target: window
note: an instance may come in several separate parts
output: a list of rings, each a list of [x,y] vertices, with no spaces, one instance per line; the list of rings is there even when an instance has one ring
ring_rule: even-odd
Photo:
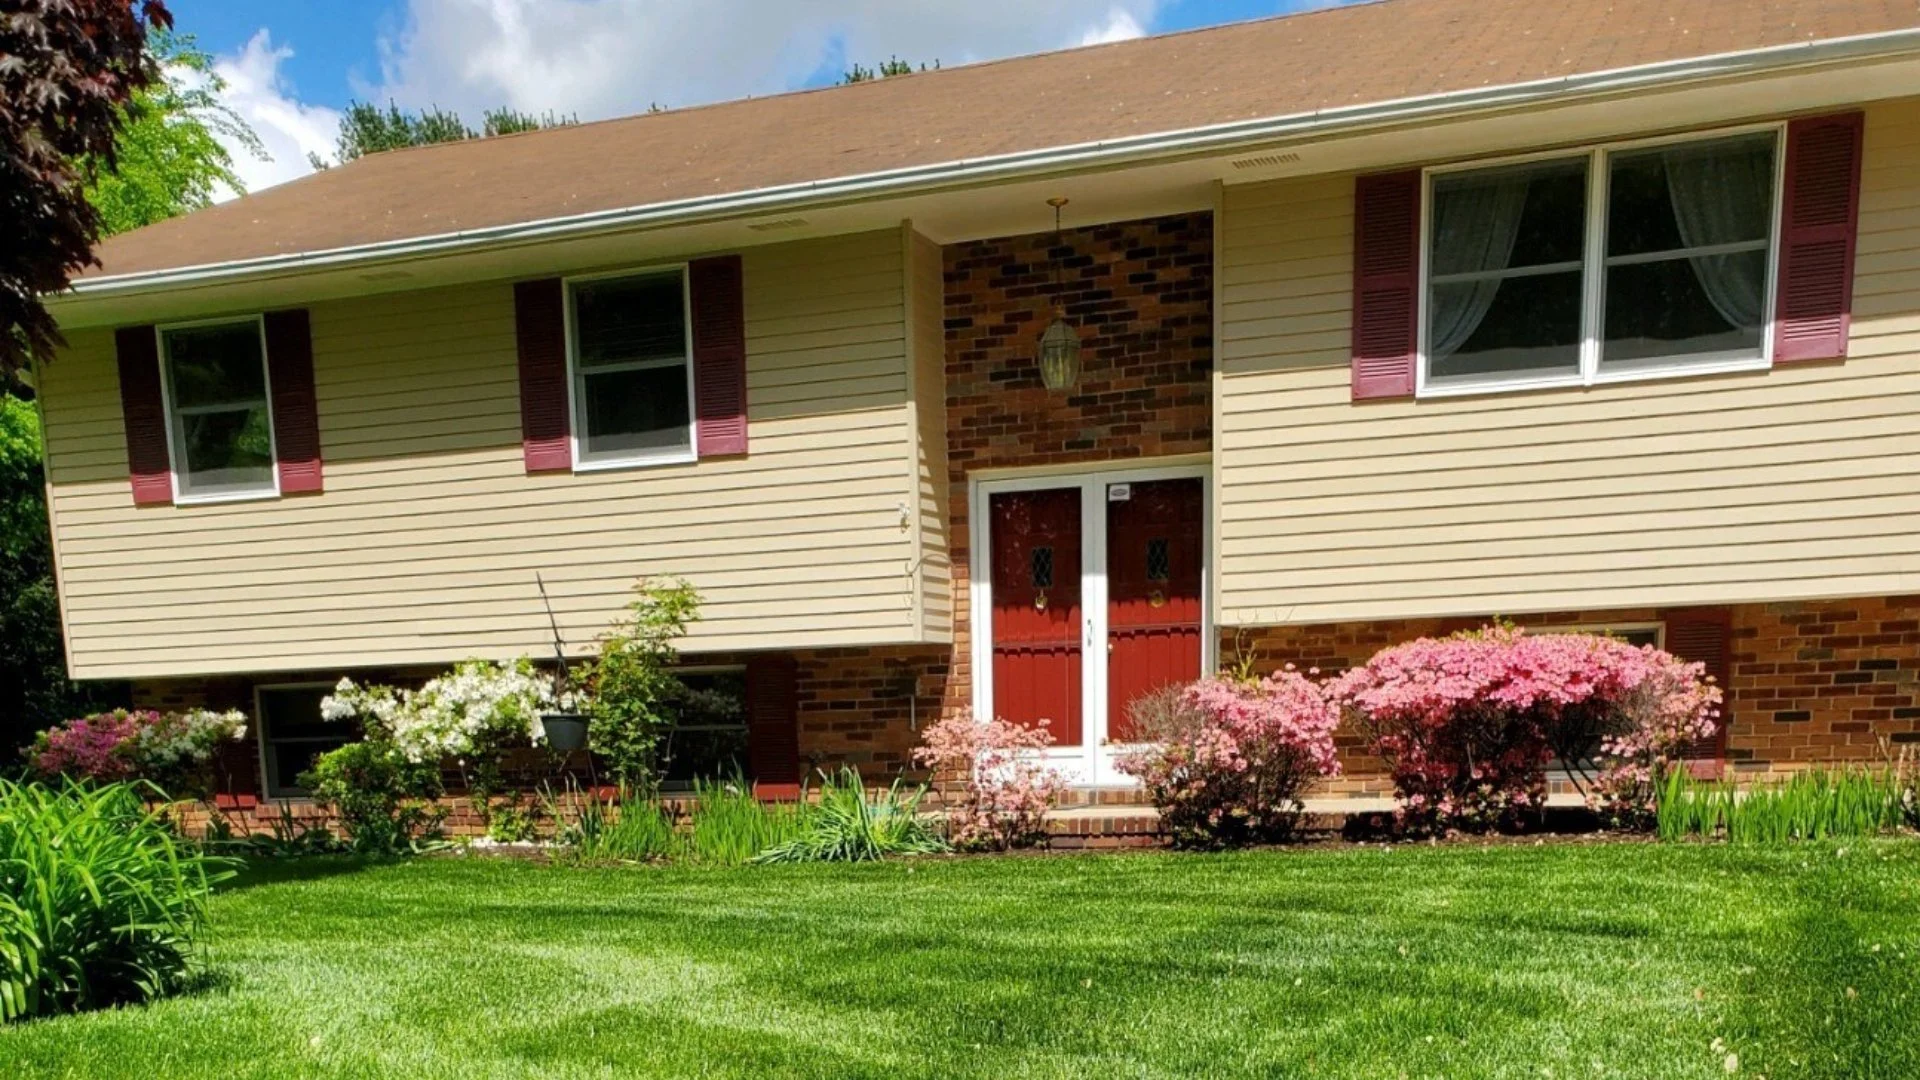
[[[684,270],[572,282],[570,289],[570,351],[576,464],[586,466],[628,465],[690,460],[693,456],[691,355]]]
[[[696,779],[727,779],[748,776],[747,725],[744,671],[739,669],[682,671],[678,673],[681,688],[667,706],[673,718],[662,746],[662,780],[668,787],[685,789]]]
[[[1659,622],[1604,624],[1587,624],[1545,627],[1529,627],[1526,632],[1535,634],[1558,633],[1583,633],[1609,636],[1637,647],[1651,645],[1657,648],[1663,647],[1665,625]]]
[[[1422,333],[1423,389],[1435,392],[1578,384],[1657,372],[1683,372],[1766,365],[1774,223],[1777,219],[1777,130],[1728,137],[1604,148],[1583,154],[1431,173]]]
[[[160,333],[170,452],[177,494],[182,500],[242,497],[277,493],[262,322],[258,318],[241,321],[163,328]]]
[[[262,687],[256,691],[265,794],[269,798],[305,795],[296,778],[310,768],[317,757],[357,739],[360,733],[350,725],[323,720],[320,711],[320,700],[333,691],[331,685],[319,684],[302,686]]]

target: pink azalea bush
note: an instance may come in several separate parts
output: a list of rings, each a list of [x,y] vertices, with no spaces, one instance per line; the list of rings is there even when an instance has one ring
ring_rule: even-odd
[[[67,721],[40,734],[28,754],[36,771],[49,778],[61,776],[100,783],[144,779],[176,797],[204,797],[212,791],[212,767],[222,744],[243,738],[247,718],[239,711],[194,710],[166,713],[147,710],[117,710]]]
[[[961,790],[949,798],[947,817],[949,840],[957,848],[971,850],[1005,850],[1046,840],[1045,815],[1067,786],[1058,772],[1045,766],[1038,754],[1053,743],[1053,736],[1042,727],[1030,727],[1003,720],[979,721],[965,708],[928,727],[913,756],[918,764],[962,781]]]
[[[1119,769],[1142,780],[1176,846],[1217,847],[1286,839],[1298,825],[1302,794],[1315,780],[1339,774],[1333,736],[1340,714],[1312,680],[1289,667],[1260,680],[1206,679],[1144,698],[1134,710],[1135,726],[1147,742],[1121,755]]]
[[[29,753],[35,769],[46,777],[64,776],[103,783],[107,783],[134,778],[136,770],[129,748],[134,733],[158,718],[158,713],[115,710],[68,721],[41,733]]]
[[[1667,652],[1592,634],[1527,634],[1512,628],[1494,627],[1441,639],[1422,639],[1383,650],[1366,663],[1329,682],[1328,695],[1347,713],[1390,769],[1401,801],[1401,827],[1413,832],[1482,831],[1516,827],[1545,807],[1545,765],[1556,756],[1577,773],[1587,772],[1588,800],[1619,818],[1642,815],[1650,806],[1655,778],[1676,760],[1686,743],[1714,732],[1721,690],[1702,678],[1702,666],[1681,661]]]

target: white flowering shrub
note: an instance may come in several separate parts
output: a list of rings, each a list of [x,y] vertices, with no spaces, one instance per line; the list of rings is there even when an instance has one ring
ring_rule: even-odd
[[[535,668],[529,659],[506,662],[466,661],[414,691],[378,685],[363,686],[345,677],[321,704],[322,718],[332,721],[358,720],[372,736],[389,741],[414,763],[480,757],[515,746],[544,744],[545,736],[539,715],[558,708],[552,676]]]

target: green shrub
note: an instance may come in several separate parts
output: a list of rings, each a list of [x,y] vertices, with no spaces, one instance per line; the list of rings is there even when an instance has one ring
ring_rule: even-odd
[[[437,766],[412,761],[394,744],[380,739],[347,744],[320,756],[311,770],[300,775],[299,782],[311,792],[314,799],[331,810],[348,836],[353,850],[365,853],[399,853],[417,850],[440,837],[446,811],[434,803],[443,791]]]
[[[885,791],[870,798],[857,771],[844,767],[837,779],[824,782],[818,802],[806,816],[802,831],[792,839],[765,849],[751,861],[759,863],[873,861],[893,855],[930,854],[949,849],[932,823],[920,817],[918,807],[926,788],[904,793],[898,779]]]
[[[683,691],[671,669],[678,656],[673,642],[685,635],[687,626],[696,618],[700,599],[692,586],[678,579],[657,582],[645,580],[636,583],[626,614],[600,639],[598,654],[583,673],[591,701],[590,744],[621,788],[650,793],[656,781],[660,736],[671,719],[665,706]]]
[[[1721,836],[1734,843],[1761,843],[1870,837],[1900,827],[1907,818],[1908,789],[1898,769],[1851,767],[1799,771],[1784,781],[1738,789],[1732,780],[1696,781],[1684,768],[1671,770],[1662,780],[1655,812],[1656,834],[1663,840]]]
[[[204,924],[210,886],[232,874],[226,863],[176,839],[161,815],[144,809],[140,792],[127,783],[90,788],[70,784],[60,788],[0,781],[0,1020],[149,1000],[178,989],[193,968],[193,940]]]
[[[685,840],[676,830],[673,819],[658,803],[623,792],[605,799],[591,792],[570,794],[560,801],[548,799],[547,814],[561,824],[555,837],[562,846],[561,860],[583,864],[636,863],[666,860],[684,854]]]
[[[738,777],[728,781],[696,780],[689,839],[692,859],[699,862],[734,867],[748,862],[767,849],[792,840],[803,831],[810,808],[803,797],[799,803],[770,804],[753,796],[750,783]]]

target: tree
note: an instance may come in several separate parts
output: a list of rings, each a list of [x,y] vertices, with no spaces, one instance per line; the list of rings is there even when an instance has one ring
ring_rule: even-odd
[[[26,0],[10,3],[0,23],[0,235],[7,239],[0,247],[0,374],[16,373],[32,359],[49,360],[61,339],[41,297],[67,288],[73,274],[93,262],[92,249],[101,232],[101,214],[86,197],[90,181],[117,162],[116,140],[131,111],[140,112],[134,96],[162,81],[160,66],[148,49],[148,31],[171,28],[172,19],[162,0]]]
[[[847,85],[900,75],[929,70],[929,66],[923,62],[917,69],[910,63],[891,55],[888,60],[879,64],[877,69],[865,67],[856,62],[842,77],[839,85]],[[936,58],[931,67],[934,71],[939,69],[939,62]]]
[[[369,103],[353,101],[341,117],[333,163],[309,153],[309,163],[316,169],[323,169],[376,152],[529,131],[577,123],[577,116],[536,115],[502,107],[486,111],[479,131],[468,126],[457,113],[432,106],[418,112],[407,112],[391,101],[385,110]]]
[[[195,47],[194,38],[156,29],[150,36],[149,51],[163,65],[164,81],[133,95],[115,145],[118,159],[114,167],[97,169],[86,196],[100,216],[103,236],[127,231],[210,205],[220,185],[242,195],[246,191],[222,138],[265,160],[265,154],[254,131],[218,99],[227,84],[215,73],[211,56]]]

